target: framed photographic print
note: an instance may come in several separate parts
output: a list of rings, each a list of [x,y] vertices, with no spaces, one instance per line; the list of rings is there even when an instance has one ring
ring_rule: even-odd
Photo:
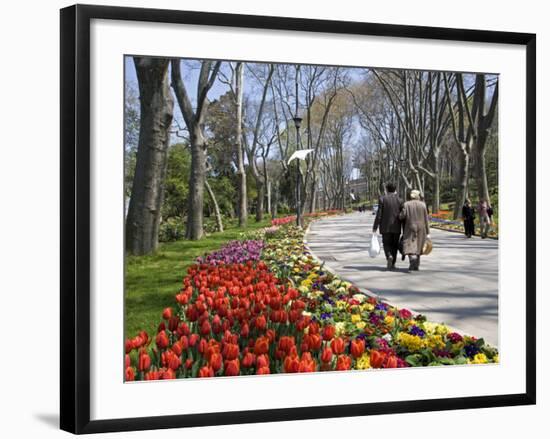
[[[61,428],[74,433],[86,433],[535,404],[535,199],[535,34],[163,10],[76,5],[61,10]]]

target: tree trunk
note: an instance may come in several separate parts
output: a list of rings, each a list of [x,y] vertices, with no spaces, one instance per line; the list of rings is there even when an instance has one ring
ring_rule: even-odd
[[[475,164],[476,179],[478,194],[479,199],[485,199],[490,206],[491,204],[490,197],[487,178],[486,167],[485,152],[485,148],[476,147],[475,150],[476,151]]]
[[[257,222],[259,222],[263,220],[264,208],[264,204],[265,190],[264,183],[261,178],[256,179],[257,193],[257,200],[256,213],[255,218]]]
[[[150,254],[155,251],[158,245],[158,234],[160,222],[160,212],[163,200],[164,183],[167,161],[167,151],[170,139],[169,130],[172,122],[174,102],[169,87],[167,74],[169,61],[161,59],[134,57],[140,93],[140,131],[134,178],[126,225],[126,250],[130,253],[136,255]]]
[[[469,172],[469,155],[466,151],[462,151],[459,155],[459,167],[457,177],[458,180],[457,183],[458,190],[454,209],[453,216],[456,220],[461,214],[461,209],[464,204],[467,197],[468,188]]]
[[[205,177],[205,186],[214,207],[214,212],[216,220],[217,230],[219,232],[223,232],[223,223],[216,197],[208,182],[208,181]]]
[[[271,214],[271,182],[269,179],[267,182],[267,207],[266,211],[270,214]]]
[[[191,167],[189,185],[188,210],[186,232],[186,238],[192,240],[198,240],[202,238],[204,234],[203,227],[203,217],[204,193],[206,170],[206,165],[205,142],[200,128],[196,127],[191,135]]]
[[[239,227],[246,227],[248,218],[247,195],[247,182],[246,173],[244,165],[244,150],[242,136],[243,136],[242,129],[243,121],[242,117],[243,91],[243,62],[238,62],[236,68],[236,90],[237,106],[236,137],[237,161],[238,189],[239,187],[238,203]]]
[[[440,159],[439,152],[434,152],[434,163],[433,186],[433,193],[432,208],[432,212],[435,213],[439,212],[440,208]]]
[[[272,218],[276,218],[278,209],[278,204],[279,196],[278,189],[278,185],[276,182],[272,197],[271,212],[270,210],[271,216]]]

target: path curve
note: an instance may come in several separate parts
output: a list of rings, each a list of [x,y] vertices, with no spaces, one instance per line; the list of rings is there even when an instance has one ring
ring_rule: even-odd
[[[363,290],[367,290],[394,306],[407,308],[417,313],[425,314],[430,321],[444,323],[466,334],[481,338],[498,348],[498,240],[475,238],[467,239],[462,234],[433,229],[430,234],[435,247],[429,256],[422,257],[420,271],[411,273],[407,272],[408,260],[402,261],[398,254],[397,271],[386,271],[383,250],[377,258],[370,258],[368,252],[374,215],[370,212],[356,213],[325,218],[312,223],[304,238],[313,254],[340,277],[353,283]]]

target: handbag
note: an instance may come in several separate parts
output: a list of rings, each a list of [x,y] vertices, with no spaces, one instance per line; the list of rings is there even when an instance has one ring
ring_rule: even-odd
[[[430,238],[426,238],[422,250],[422,255],[429,255],[431,252],[433,248],[433,244],[431,239]]]

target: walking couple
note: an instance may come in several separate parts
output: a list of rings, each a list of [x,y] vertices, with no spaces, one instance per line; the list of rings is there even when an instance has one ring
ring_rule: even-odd
[[[396,186],[389,182],[386,186],[386,194],[380,197],[378,209],[373,227],[374,234],[379,228],[382,236],[384,250],[387,262],[387,268],[391,270],[395,269],[397,253],[400,249],[400,241],[402,241],[402,249],[403,259],[406,254],[409,258],[409,271],[419,271],[420,257],[426,240],[430,238],[428,214],[425,203],[420,198],[420,191],[414,189],[410,193],[410,200],[404,203],[396,193]]]

